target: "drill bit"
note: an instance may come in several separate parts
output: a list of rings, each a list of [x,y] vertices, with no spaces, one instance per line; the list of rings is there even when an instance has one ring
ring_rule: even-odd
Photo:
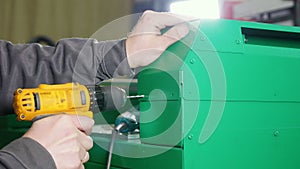
[[[142,95],[135,95],[133,96],[126,96],[127,99],[135,99],[144,98],[146,96]]]

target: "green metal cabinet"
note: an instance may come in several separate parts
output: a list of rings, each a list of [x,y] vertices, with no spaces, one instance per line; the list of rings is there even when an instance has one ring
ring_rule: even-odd
[[[157,61],[141,70],[138,76],[138,94],[146,96],[139,100],[140,112],[140,134],[138,139],[127,139],[123,136],[119,136],[115,143],[114,152],[111,168],[150,169],[158,168],[183,169],[218,169],[222,168],[231,169],[264,169],[268,168],[277,169],[295,169],[300,168],[300,163],[298,159],[300,154],[300,28],[259,23],[228,20],[203,20],[189,24],[192,30],[186,38],[168,48]],[[93,133],[95,145],[90,154],[90,161],[86,164],[86,168],[106,168],[108,146],[110,142],[110,135]],[[11,117],[1,117],[1,145],[5,144],[25,131],[22,127],[23,123],[13,123]]]

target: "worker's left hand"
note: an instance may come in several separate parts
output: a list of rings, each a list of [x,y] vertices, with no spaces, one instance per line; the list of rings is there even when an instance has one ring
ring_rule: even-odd
[[[148,65],[154,61],[172,44],[186,36],[189,32],[189,28],[186,22],[197,18],[192,17],[176,15],[172,13],[147,11],[143,13],[143,14],[139,21],[136,25],[133,30],[128,37],[126,41],[126,48],[128,61],[130,68],[135,68]],[[173,27],[166,32],[162,34],[161,30],[167,27]]]

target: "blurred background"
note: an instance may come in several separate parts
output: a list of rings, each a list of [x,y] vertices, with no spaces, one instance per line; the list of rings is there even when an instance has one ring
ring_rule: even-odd
[[[109,23],[119,18],[130,14],[141,13],[147,9],[164,12],[171,11],[175,13],[198,16],[202,18],[210,18],[214,19],[218,18],[244,20],[258,22],[262,22],[292,26],[300,25],[300,0],[110,0],[108,1],[102,0],[13,0],[0,0],[0,22],[2,23],[0,27],[0,39],[8,40],[17,43],[40,42],[45,44],[52,45],[61,38],[78,37],[88,38],[100,28]],[[130,31],[137,19],[124,23],[124,28]]]

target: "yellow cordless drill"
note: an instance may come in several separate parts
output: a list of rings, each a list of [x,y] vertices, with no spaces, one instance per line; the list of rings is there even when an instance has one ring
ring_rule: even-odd
[[[19,120],[24,120],[29,121],[36,120],[43,117],[51,115],[64,113],[85,116],[92,118],[94,112],[104,111],[108,111],[117,110],[123,106],[124,106],[128,98],[132,98],[132,96],[127,96],[126,91],[118,87],[108,86],[88,86],[82,85],[78,83],[67,83],[65,84],[50,85],[42,84],[37,87],[39,88],[23,89],[16,89],[14,97],[14,102],[13,106]],[[137,96],[133,98],[140,97]]]

